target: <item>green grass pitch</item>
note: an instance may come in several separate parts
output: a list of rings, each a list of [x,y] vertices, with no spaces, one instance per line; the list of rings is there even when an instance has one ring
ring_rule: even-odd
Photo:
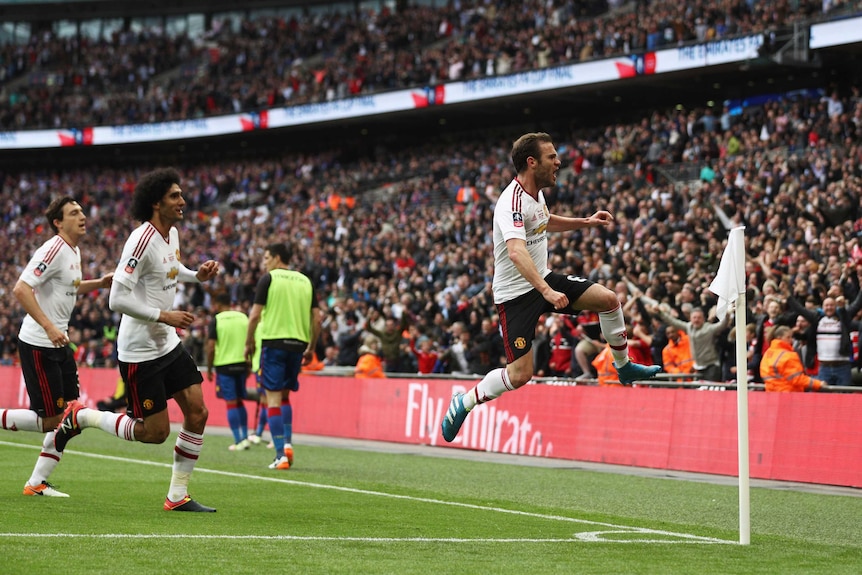
[[[862,497],[752,487],[751,494],[751,546],[738,545],[738,491],[736,486],[579,470],[577,463],[558,461],[550,467],[517,464],[523,459],[500,457],[500,462],[488,462],[478,454],[452,458],[444,450],[431,448],[433,456],[295,443],[296,464],[289,472],[266,469],[273,454],[261,445],[246,452],[228,452],[229,437],[209,433],[189,489],[199,502],[219,508],[216,514],[171,513],[161,510],[171,474],[169,466],[175,435],[162,445],[130,444],[91,429],[73,440],[51,480],[71,498],[26,498],[20,493],[35,461],[41,436],[33,433],[0,433],[0,572],[7,575],[185,574],[510,574],[845,574],[862,573]]]

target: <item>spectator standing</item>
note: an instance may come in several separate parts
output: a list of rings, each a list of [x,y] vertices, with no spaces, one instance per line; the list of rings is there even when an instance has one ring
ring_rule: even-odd
[[[652,337],[646,325],[639,321],[635,322],[633,318],[632,323],[626,323],[626,328],[629,335],[628,342],[631,360],[637,363],[648,364],[652,362],[651,349]]]
[[[154,170],[143,176],[136,186],[132,200],[131,214],[143,223],[131,233],[125,244],[112,284],[109,304],[111,309],[123,314],[117,340],[120,373],[126,385],[129,409],[133,416],[85,408],[78,403],[68,406],[55,434],[55,444],[58,451],[63,451],[70,438],[81,433],[82,428],[94,427],[125,440],[162,444],[171,433],[166,400],[173,397],[183,413],[183,423],[175,444],[170,487],[163,508],[170,511],[215,512],[214,508],[201,505],[188,494],[188,482],[201,452],[208,413],[201,388],[203,377],[177,334],[177,329],[187,329],[196,318],[191,312],[172,310],[179,281],[199,283],[214,278],[220,269],[217,262],[208,259],[195,273],[181,263],[179,235],[175,226],[183,220],[184,199],[179,175],[173,168]]]
[[[756,366],[758,366],[762,357],[765,353],[769,346],[769,341],[767,340],[766,333],[769,329],[778,325],[792,325],[797,315],[794,311],[785,312],[781,301],[775,297],[770,297],[765,306],[765,313],[756,318],[755,325],[755,356],[753,360]],[[756,381],[760,379],[759,369],[755,369]]]
[[[381,350],[385,365],[385,369],[387,373],[400,372],[404,371],[404,349],[404,340],[403,331],[408,323],[408,315],[406,312],[399,321],[390,316],[386,317],[383,330],[375,328],[371,323],[366,325],[366,331],[378,337],[381,343]]]
[[[591,363],[597,374],[597,379],[599,386],[621,386],[621,384],[617,379],[616,369],[614,368],[613,357],[610,346],[606,343],[599,354],[595,356]]]
[[[692,308],[690,321],[684,321],[670,315],[669,309],[662,306],[654,306],[649,311],[659,316],[665,323],[685,331],[689,338],[695,372],[701,380],[717,382],[722,380],[722,373],[718,340],[724,330],[730,325],[731,315],[727,314],[720,322],[707,322],[704,310],[699,307]]]
[[[361,379],[366,378],[385,378],[386,376],[383,367],[383,362],[380,356],[380,342],[377,337],[369,334],[365,336],[363,344],[359,349],[360,356],[354,371],[354,376]]]
[[[572,375],[573,351],[577,341],[573,333],[572,327],[568,317],[556,315],[553,319],[548,334],[549,335],[548,342],[550,347],[550,351],[548,363],[549,370],[547,375],[554,377],[569,377]]]
[[[595,374],[591,362],[604,348],[605,343],[601,341],[601,327],[598,313],[590,310],[584,310],[578,313],[576,334],[579,338],[575,348],[574,356],[583,376],[591,377]]]
[[[768,392],[818,391],[828,389],[828,384],[821,380],[810,377],[804,372],[801,360],[793,347],[793,339],[792,328],[785,326],[778,326],[771,329],[772,336],[768,350],[764,355],[760,365],[761,376],[764,382],[765,388]]]
[[[471,367],[474,360],[474,347],[471,334],[466,328],[463,322],[457,322],[452,326],[460,329],[453,329],[453,332],[457,332],[457,337],[448,348],[440,357],[446,363],[449,373],[465,375],[473,373]]]
[[[483,373],[493,368],[502,367],[506,362],[505,353],[504,342],[497,323],[490,318],[485,317],[480,322],[481,327],[480,332],[475,338],[477,346],[481,346],[483,355],[487,354],[487,360],[483,361],[483,364],[488,365],[489,369],[479,373]]]
[[[809,310],[791,296],[787,298],[787,303],[792,310],[806,319],[811,325],[808,331],[804,363],[807,368],[813,367],[815,361],[819,362],[818,378],[830,385],[850,385],[852,381],[852,345],[850,337],[853,318],[862,307],[862,289],[849,306],[838,306],[836,298],[826,297],[822,303],[822,310]]]
[[[722,349],[723,381],[736,381],[739,379],[738,374],[736,344],[736,330],[729,330],[725,344]],[[759,371],[759,362],[756,357],[756,324],[750,323],[745,326],[745,333],[746,343],[745,347],[746,353],[745,360],[746,372],[750,382],[755,379],[755,373]],[[759,380],[759,373],[757,377]]]
[[[56,450],[53,430],[63,417],[60,409],[75,403],[79,395],[78,373],[67,331],[78,295],[94,289],[110,287],[113,273],[94,280],[82,280],[80,241],[86,233],[86,215],[77,201],[65,195],[52,201],[45,212],[45,217],[55,234],[36,250],[13,288],[13,294],[26,313],[18,335],[18,351],[24,380],[30,403],[30,409],[0,409],[0,424],[4,430],[45,432],[41,451],[29,480],[25,484],[22,494],[29,496],[69,497],[47,481],[62,457],[62,450]]]
[[[694,361],[691,352],[691,348],[688,336],[685,331],[673,325],[670,325],[665,328],[668,342],[662,351],[663,368],[666,373],[679,374],[689,374],[694,373]]]
[[[657,366],[645,366],[629,361],[624,319],[620,303],[614,291],[579,276],[555,273],[548,269],[548,233],[608,226],[614,219],[608,211],[598,211],[588,218],[564,217],[550,214],[542,190],[555,185],[561,162],[550,135],[543,133],[530,133],[522,136],[513,144],[511,156],[517,175],[504,190],[495,206],[493,227],[494,253],[493,291],[506,348],[507,367],[492,370],[467,394],[455,393],[441,423],[442,435],[448,443],[454,440],[468,414],[476,405],[490,401],[504,393],[524,386],[534,375],[533,355],[530,348],[538,321],[542,314],[553,312],[576,316],[582,308],[598,312],[603,335],[610,346],[620,381],[625,384],[640,379],[652,378],[661,369]]]
[[[318,304],[313,284],[307,276],[289,268],[291,250],[285,243],[274,243],[266,248],[262,261],[267,273],[259,280],[247,328],[245,353],[250,362],[256,350],[255,331],[260,324],[262,382],[267,402],[267,416],[276,455],[269,469],[287,470],[293,465],[294,453],[292,446],[292,408],[290,402],[290,392],[299,390],[298,375],[303,363],[308,363],[312,358],[319,334],[321,322]]]
[[[246,386],[250,364],[246,361],[244,345],[249,319],[245,313],[231,308],[230,295],[226,292],[221,292],[215,296],[215,314],[209,326],[206,348],[207,368],[207,379],[211,382],[215,379],[217,397],[225,401],[228,423],[234,438],[234,443],[228,448],[232,451],[246,450],[251,446],[248,437],[248,417],[244,402],[247,397]]]
[[[362,337],[362,326],[357,323],[357,317],[356,313],[351,311],[346,313],[344,317],[344,328],[340,330],[335,338],[338,350],[336,358],[336,364],[340,366],[355,366],[358,360],[359,356],[358,350],[361,345]]]
[[[440,356],[434,348],[434,343],[429,337],[419,334],[418,330],[415,326],[411,326],[410,330],[411,334],[410,343],[410,347],[417,360],[418,373],[425,374],[434,373],[434,369]]]
[[[792,328],[793,336],[793,348],[799,354],[800,358],[805,358],[807,351],[808,333],[811,325],[804,316],[800,315],[796,317],[796,321]],[[804,365],[806,374],[816,376],[819,369],[819,365],[815,354],[813,366],[809,367]]]

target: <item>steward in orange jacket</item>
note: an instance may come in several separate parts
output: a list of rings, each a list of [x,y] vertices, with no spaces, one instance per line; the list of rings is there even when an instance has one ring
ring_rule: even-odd
[[[318,357],[314,352],[311,360],[308,364],[301,366],[301,373],[320,371],[325,368],[325,364]]]
[[[354,374],[355,378],[385,378],[386,376],[384,371],[382,358],[378,352],[380,345],[376,337],[367,337],[365,342],[358,350],[360,356],[355,367]]]
[[[621,386],[619,379],[618,373],[613,363],[613,356],[610,350],[610,347],[607,343],[602,350],[591,362],[592,366],[596,369],[599,386]]]
[[[771,342],[760,363],[760,372],[765,385],[766,391],[783,392],[798,392],[822,390],[828,388],[826,383],[808,376],[805,372],[799,354],[792,348],[792,329],[786,326],[778,326],[774,330]]]
[[[676,373],[687,374],[694,373],[694,362],[691,351],[690,342],[688,336],[685,332],[674,326],[667,326],[666,331],[668,342],[662,351],[662,359],[664,372],[669,373]]]

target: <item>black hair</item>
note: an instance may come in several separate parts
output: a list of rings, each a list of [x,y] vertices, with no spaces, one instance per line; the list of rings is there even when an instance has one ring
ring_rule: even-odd
[[[282,263],[287,264],[290,262],[291,255],[291,249],[286,243],[280,242],[268,245],[266,249],[270,254],[271,256],[278,257]]]
[[[56,234],[60,229],[54,224],[54,220],[63,220],[64,214],[64,205],[77,202],[72,196],[62,196],[52,200],[45,212],[45,216],[50,226]]]
[[[132,201],[131,212],[133,217],[142,222],[150,220],[153,216],[153,205],[161,200],[174,184],[180,184],[180,176],[175,168],[161,168],[150,172],[141,177],[135,189]]]

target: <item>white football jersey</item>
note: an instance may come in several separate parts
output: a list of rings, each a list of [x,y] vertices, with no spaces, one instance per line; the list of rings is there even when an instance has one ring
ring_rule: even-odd
[[[510,301],[534,288],[522,275],[509,258],[506,241],[515,238],[523,239],[532,260],[543,277],[551,272],[548,268],[547,229],[550,216],[542,191],[538,192],[538,200],[534,200],[523,188],[516,178],[505,189],[496,203],[493,224],[494,257],[495,261],[493,284],[494,302],[498,304]]]
[[[131,289],[136,299],[144,305],[166,311],[172,310],[177,287],[180,264],[180,254],[178,232],[172,227],[166,240],[150,222],[146,222],[131,233],[123,249],[122,256],[114,274],[113,280]],[[137,363],[160,358],[172,351],[181,342],[175,328],[163,323],[139,320],[124,314],[121,320],[117,340],[119,360],[129,363]]]
[[[78,288],[82,279],[80,249],[70,245],[57,234],[38,248],[19,278],[32,287],[37,301],[42,310],[54,325],[62,332],[66,332],[76,301]],[[28,313],[23,320],[19,334],[19,339],[33,346],[54,348],[53,344],[45,331]]]

